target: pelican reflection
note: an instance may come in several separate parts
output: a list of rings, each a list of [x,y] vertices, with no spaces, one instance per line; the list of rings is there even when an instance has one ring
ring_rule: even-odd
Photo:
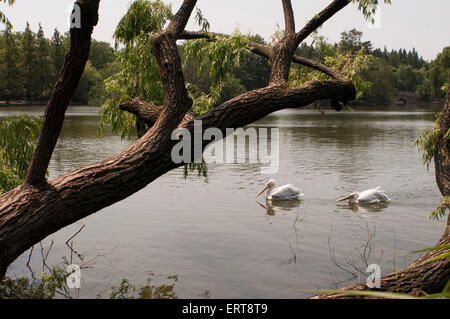
[[[372,204],[362,203],[348,202],[347,204],[343,205],[339,205],[337,206],[341,208],[350,210],[354,212],[367,213],[369,213],[380,212],[389,207],[390,202],[383,202]]]
[[[301,202],[301,200],[296,199],[294,200],[288,200],[290,201],[282,200],[266,200],[266,205],[263,204],[258,201],[256,201],[262,208],[266,209],[266,214],[272,216],[274,216],[276,210],[280,211],[284,211],[287,212],[292,211],[300,206]]]

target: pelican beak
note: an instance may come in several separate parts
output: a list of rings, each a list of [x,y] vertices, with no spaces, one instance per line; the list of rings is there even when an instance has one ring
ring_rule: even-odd
[[[267,185],[255,196],[258,197],[265,191],[269,188],[269,185]]]
[[[352,195],[349,195],[349,196],[336,200],[336,202],[341,202],[349,199],[352,198]]]

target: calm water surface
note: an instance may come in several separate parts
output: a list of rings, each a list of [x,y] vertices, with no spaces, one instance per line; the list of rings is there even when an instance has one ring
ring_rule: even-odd
[[[208,166],[208,179],[194,175],[184,179],[182,169],[173,170],[132,196],[50,236],[43,242],[44,254],[54,241],[47,260],[49,265],[63,262],[62,257],[70,258],[71,253],[65,242],[85,224],[85,229],[74,238],[74,250],[85,255],[83,263],[73,255],[73,262],[93,266],[82,270],[82,298],[107,297],[111,286],[117,286],[124,277],[137,286],[143,286],[151,276],[157,284],[169,283],[166,276],[179,275],[175,290],[180,298],[196,298],[207,289],[213,298],[305,298],[312,294],[309,290],[334,288],[354,283],[359,279],[353,277],[354,267],[364,271],[366,262],[360,255],[369,237],[371,253],[366,259],[368,263],[380,263],[383,275],[405,265],[414,259],[415,255],[401,256],[405,252],[431,246],[442,236],[444,223],[428,219],[429,212],[435,209],[440,197],[434,178],[434,166],[428,171],[421,164],[420,155],[412,144],[422,128],[433,125],[435,106],[433,107],[397,108],[358,109],[354,112],[327,112],[325,117],[315,110],[283,110],[254,123],[253,127],[275,127],[280,129],[280,169],[275,177],[278,185],[290,182],[301,188],[305,194],[304,200],[297,204],[276,206],[254,197],[270,176],[261,175],[259,164],[216,164]],[[99,121],[97,107],[71,107],[68,111],[63,131],[50,165],[50,178],[118,153],[134,141],[121,139],[106,131],[103,137],[96,138]],[[388,205],[361,207],[335,202],[337,198],[350,192],[375,187],[381,184],[393,201]],[[43,107],[11,107],[0,109],[0,117],[23,114],[42,115]],[[31,275],[26,266],[28,251],[9,267],[9,276]],[[36,245],[30,264],[39,272],[43,268],[40,246]]]

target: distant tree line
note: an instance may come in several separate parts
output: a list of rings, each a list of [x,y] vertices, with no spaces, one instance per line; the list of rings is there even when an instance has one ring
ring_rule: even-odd
[[[355,29],[342,33],[340,43],[329,44],[324,38],[316,35],[312,44],[303,43],[297,50],[296,54],[328,64],[335,67],[338,59],[355,60],[359,56],[364,56],[364,68],[359,68],[359,76],[363,84],[358,103],[378,104],[389,103],[392,97],[399,91],[415,92],[425,101],[435,97],[443,98],[449,83],[450,71],[450,47],[446,47],[432,62],[425,61],[414,48],[410,51],[401,50],[374,49],[370,41],[362,42],[363,32]],[[23,101],[27,103],[44,103],[49,98],[54,83],[62,67],[69,44],[69,34],[60,34],[56,28],[51,39],[46,39],[40,23],[37,33],[33,32],[28,23],[24,32],[13,32],[8,24],[0,36],[0,102]],[[109,43],[93,40],[89,60],[76,93],[72,101],[76,103],[100,105],[108,99],[107,79],[119,73],[122,67],[120,51],[125,49],[116,50]],[[268,60],[248,52],[240,55],[240,62],[233,67],[232,76],[228,76],[221,85],[219,103],[243,92],[266,86],[269,80],[270,66]],[[184,61],[186,81],[196,90],[208,94],[212,83],[210,68],[200,68],[199,63],[193,60]],[[264,39],[258,35],[247,36],[250,41],[264,43]],[[310,79],[305,68],[296,67],[302,76]],[[185,44],[179,44],[180,54],[184,57]]]
[[[0,36],[0,100],[7,103],[21,101],[28,103],[45,103],[49,96],[58,75],[64,63],[66,53],[69,48],[69,33],[61,34],[56,28],[51,39],[46,38],[41,23],[39,27],[37,33],[33,32],[28,22],[24,32],[13,32],[10,25],[6,25]],[[83,77],[73,99],[74,102],[86,104],[88,103],[97,104],[102,102],[104,91],[104,79],[114,73],[115,57],[114,50],[109,43],[92,40],[90,58],[84,72]]]
[[[327,55],[331,55],[337,52],[351,58],[359,52],[361,52],[372,57],[371,66],[362,75],[363,78],[371,83],[364,91],[359,100],[363,103],[384,103],[389,102],[390,98],[399,91],[406,91],[418,93],[424,102],[433,97],[437,97],[444,98],[448,85],[450,77],[450,47],[444,48],[443,52],[439,53],[436,59],[430,62],[425,61],[418,53],[415,48],[409,51],[404,49],[388,51],[386,47],[382,50],[378,48],[374,49],[370,41],[362,42],[363,33],[355,29],[342,33],[340,42],[332,45],[325,43],[302,44],[297,51],[299,55],[320,60],[325,63]]]

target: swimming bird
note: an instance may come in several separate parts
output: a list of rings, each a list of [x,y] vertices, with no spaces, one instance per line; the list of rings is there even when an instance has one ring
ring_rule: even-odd
[[[267,200],[286,200],[301,199],[304,195],[301,190],[291,184],[287,184],[277,188],[275,188],[275,179],[270,179],[267,183],[265,187],[258,193],[256,197],[260,196],[263,192],[267,190],[266,197]]]
[[[343,198],[337,200],[335,201],[339,202],[347,200],[351,203],[373,203],[388,202],[392,200],[385,194],[383,190],[381,190],[381,186],[378,186],[377,188],[366,190],[362,192],[355,192]]]

